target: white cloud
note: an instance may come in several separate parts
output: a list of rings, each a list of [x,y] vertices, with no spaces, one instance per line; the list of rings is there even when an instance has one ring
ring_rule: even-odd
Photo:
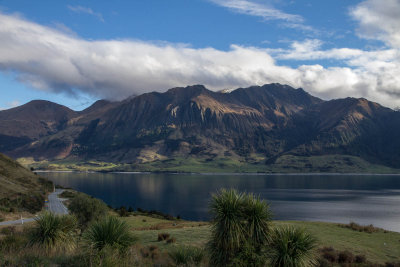
[[[95,12],[90,8],[85,7],[81,6],[72,6],[68,5],[67,8],[76,13],[82,13],[91,15],[97,17],[100,21],[104,22],[104,19],[102,14],[98,12]]]
[[[16,107],[20,105],[21,104],[18,100],[14,100],[14,101],[6,103],[6,107],[0,107],[0,111],[3,110],[4,110]]]
[[[318,32],[310,26],[304,24],[304,19],[302,16],[294,14],[289,14],[277,9],[272,6],[265,3],[261,4],[253,1],[245,0],[208,0],[218,5],[229,9],[235,12],[242,14],[259,17],[266,21],[273,20],[281,20],[285,22],[280,24],[281,26],[289,28],[298,29],[303,31]]]
[[[325,98],[335,98],[351,96],[358,97],[365,97],[392,107],[400,106],[400,56],[398,50],[366,51],[344,48],[340,49],[322,50],[323,43],[317,40],[310,40],[294,43],[289,50],[270,50],[232,45],[229,51],[223,51],[212,48],[194,49],[186,46],[170,44],[159,44],[130,40],[90,41],[10,15],[0,14],[0,70],[13,70],[19,74],[18,79],[38,89],[56,92],[72,92],[76,90],[99,97],[114,99],[121,99],[133,94],[139,94],[151,91],[162,91],[172,87],[193,84],[203,84],[214,90],[242,87],[277,82],[303,88],[312,94]],[[319,65],[305,65],[295,68],[277,64],[274,58],[301,59],[341,58],[349,67],[325,67]]]
[[[216,4],[230,9],[234,11],[239,13],[248,15],[261,17],[266,20],[284,20],[290,22],[303,22],[303,18],[298,15],[288,14],[269,6],[250,1],[246,0],[209,0]]]
[[[388,46],[400,48],[400,20],[399,16],[400,12],[400,0],[367,0],[362,2],[350,10],[350,13],[359,23],[358,33],[360,37],[370,39],[377,39],[385,42]]]

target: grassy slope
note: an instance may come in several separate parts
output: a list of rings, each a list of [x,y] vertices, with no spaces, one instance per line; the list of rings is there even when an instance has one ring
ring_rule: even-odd
[[[341,227],[337,224],[332,223],[312,222],[282,221],[273,221],[274,226],[280,227],[289,225],[304,228],[318,239],[319,247],[331,246],[340,251],[344,250],[348,250],[355,254],[364,254],[370,262],[380,263],[400,261],[400,233],[379,231],[375,233],[358,232],[350,229]],[[183,245],[197,246],[201,247],[205,245],[210,236],[210,226],[204,223],[192,222],[175,222],[155,218],[140,216],[133,216],[124,218],[135,232],[143,245],[157,245],[160,249],[168,250],[176,246]],[[176,244],[168,244],[165,242],[158,242],[157,237],[158,233],[168,233],[177,239]],[[143,230],[144,223],[151,227],[153,230]]]
[[[265,165],[264,160],[260,155],[253,155],[253,157],[242,161],[234,158],[215,158],[211,159],[201,158],[175,158],[171,159],[154,161],[141,164],[118,164],[92,161],[84,163],[64,160],[55,162],[35,162],[26,158],[18,159],[22,164],[36,168],[42,169],[55,170],[97,171],[135,171],[166,172],[213,172],[217,173],[226,172],[244,172],[291,173],[329,172],[344,173],[400,173],[400,169],[395,169],[376,164],[372,164],[360,158],[352,156],[336,155],[301,157],[290,155],[284,155],[277,159],[274,164]]]
[[[52,185],[48,181],[36,175],[15,161],[7,157],[0,153],[0,207],[4,212],[6,208],[18,207],[23,208],[21,201],[23,201],[25,196],[29,197],[36,194],[43,194]],[[29,201],[28,197],[25,201]]]

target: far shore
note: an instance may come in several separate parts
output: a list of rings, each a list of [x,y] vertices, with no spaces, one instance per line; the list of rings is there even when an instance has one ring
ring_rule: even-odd
[[[187,172],[165,171],[94,171],[90,170],[86,171],[76,170],[34,170],[35,172],[40,173],[88,173],[121,174],[173,174],[180,175],[178,174],[195,175],[214,175],[218,176],[218,175],[222,176],[227,175],[245,175],[254,176],[277,175],[284,175],[282,176],[288,175],[292,176],[299,175],[299,176],[304,175],[319,176],[317,175],[332,176],[350,175],[354,176],[375,175],[383,176],[381,175],[388,176],[400,176],[400,173],[342,173],[328,172],[330,173],[319,172],[289,173],[291,172],[285,173],[279,172],[273,173],[275,172],[230,172]]]

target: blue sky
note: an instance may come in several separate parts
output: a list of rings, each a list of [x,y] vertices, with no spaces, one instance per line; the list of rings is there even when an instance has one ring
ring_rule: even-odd
[[[172,87],[201,83],[213,90],[228,89],[274,82],[285,83],[295,87],[301,87],[314,95],[327,99],[351,96],[364,97],[391,107],[400,106],[400,13],[400,0],[334,0],[285,1],[281,0],[186,0],[108,1],[0,0],[0,108],[4,109],[25,103],[33,99],[46,99],[66,105],[76,110],[83,109],[97,99],[104,98],[116,100],[150,91],[164,91]]]

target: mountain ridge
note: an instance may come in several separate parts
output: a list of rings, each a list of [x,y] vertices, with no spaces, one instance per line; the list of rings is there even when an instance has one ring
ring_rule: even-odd
[[[254,158],[258,158],[257,164],[264,165],[274,164],[279,157],[290,155],[307,158],[311,156],[332,155],[354,156],[373,163],[377,163],[394,168],[400,168],[400,152],[396,151],[400,144],[394,137],[400,133],[400,113],[365,99],[348,98],[326,101],[313,96],[302,89],[295,89],[287,85],[270,84],[237,89],[230,92],[213,92],[201,85],[172,88],[163,93],[153,92],[129,98],[120,102],[98,101],[88,108],[79,112],[69,111],[53,104],[53,118],[48,114],[54,126],[49,131],[42,130],[39,135],[21,133],[17,136],[9,135],[0,126],[0,151],[16,158],[23,157],[31,157],[37,160],[51,160],[99,161],[130,164],[140,164],[177,158],[213,161],[224,158],[234,159],[240,162],[254,162]],[[6,116],[9,122],[18,117],[10,112],[3,114],[0,110],[0,125]],[[19,140],[8,144],[2,136],[13,138],[26,138],[23,142]],[[35,116],[40,118],[41,113],[36,110]],[[34,123],[42,121],[35,118]]]

